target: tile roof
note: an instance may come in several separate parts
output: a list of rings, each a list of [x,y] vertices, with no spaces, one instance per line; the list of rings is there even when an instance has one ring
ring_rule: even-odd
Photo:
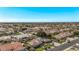
[[[24,49],[24,48],[20,42],[15,42],[8,44],[0,45],[0,51],[18,51]]]

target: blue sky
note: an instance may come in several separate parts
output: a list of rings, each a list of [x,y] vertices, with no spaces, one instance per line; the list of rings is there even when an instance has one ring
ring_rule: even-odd
[[[0,7],[0,22],[79,22],[79,8],[77,7]]]

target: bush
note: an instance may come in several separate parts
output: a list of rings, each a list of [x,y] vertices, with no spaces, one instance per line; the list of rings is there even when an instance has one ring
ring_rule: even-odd
[[[52,39],[52,35],[50,33],[48,36],[48,39]]]

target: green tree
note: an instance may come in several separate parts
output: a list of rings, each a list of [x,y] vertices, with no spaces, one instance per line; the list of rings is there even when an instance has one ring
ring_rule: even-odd
[[[73,35],[78,36],[79,35],[79,31],[77,31],[73,33],[75,34]]]
[[[43,30],[39,30],[41,31],[38,31],[36,35],[40,37],[42,37],[46,38],[47,36],[47,35]]]

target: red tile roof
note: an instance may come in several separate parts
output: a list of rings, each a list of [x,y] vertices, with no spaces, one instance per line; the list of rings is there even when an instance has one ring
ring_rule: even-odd
[[[20,50],[24,48],[20,42],[16,42],[8,44],[0,45],[0,51],[16,51]]]

